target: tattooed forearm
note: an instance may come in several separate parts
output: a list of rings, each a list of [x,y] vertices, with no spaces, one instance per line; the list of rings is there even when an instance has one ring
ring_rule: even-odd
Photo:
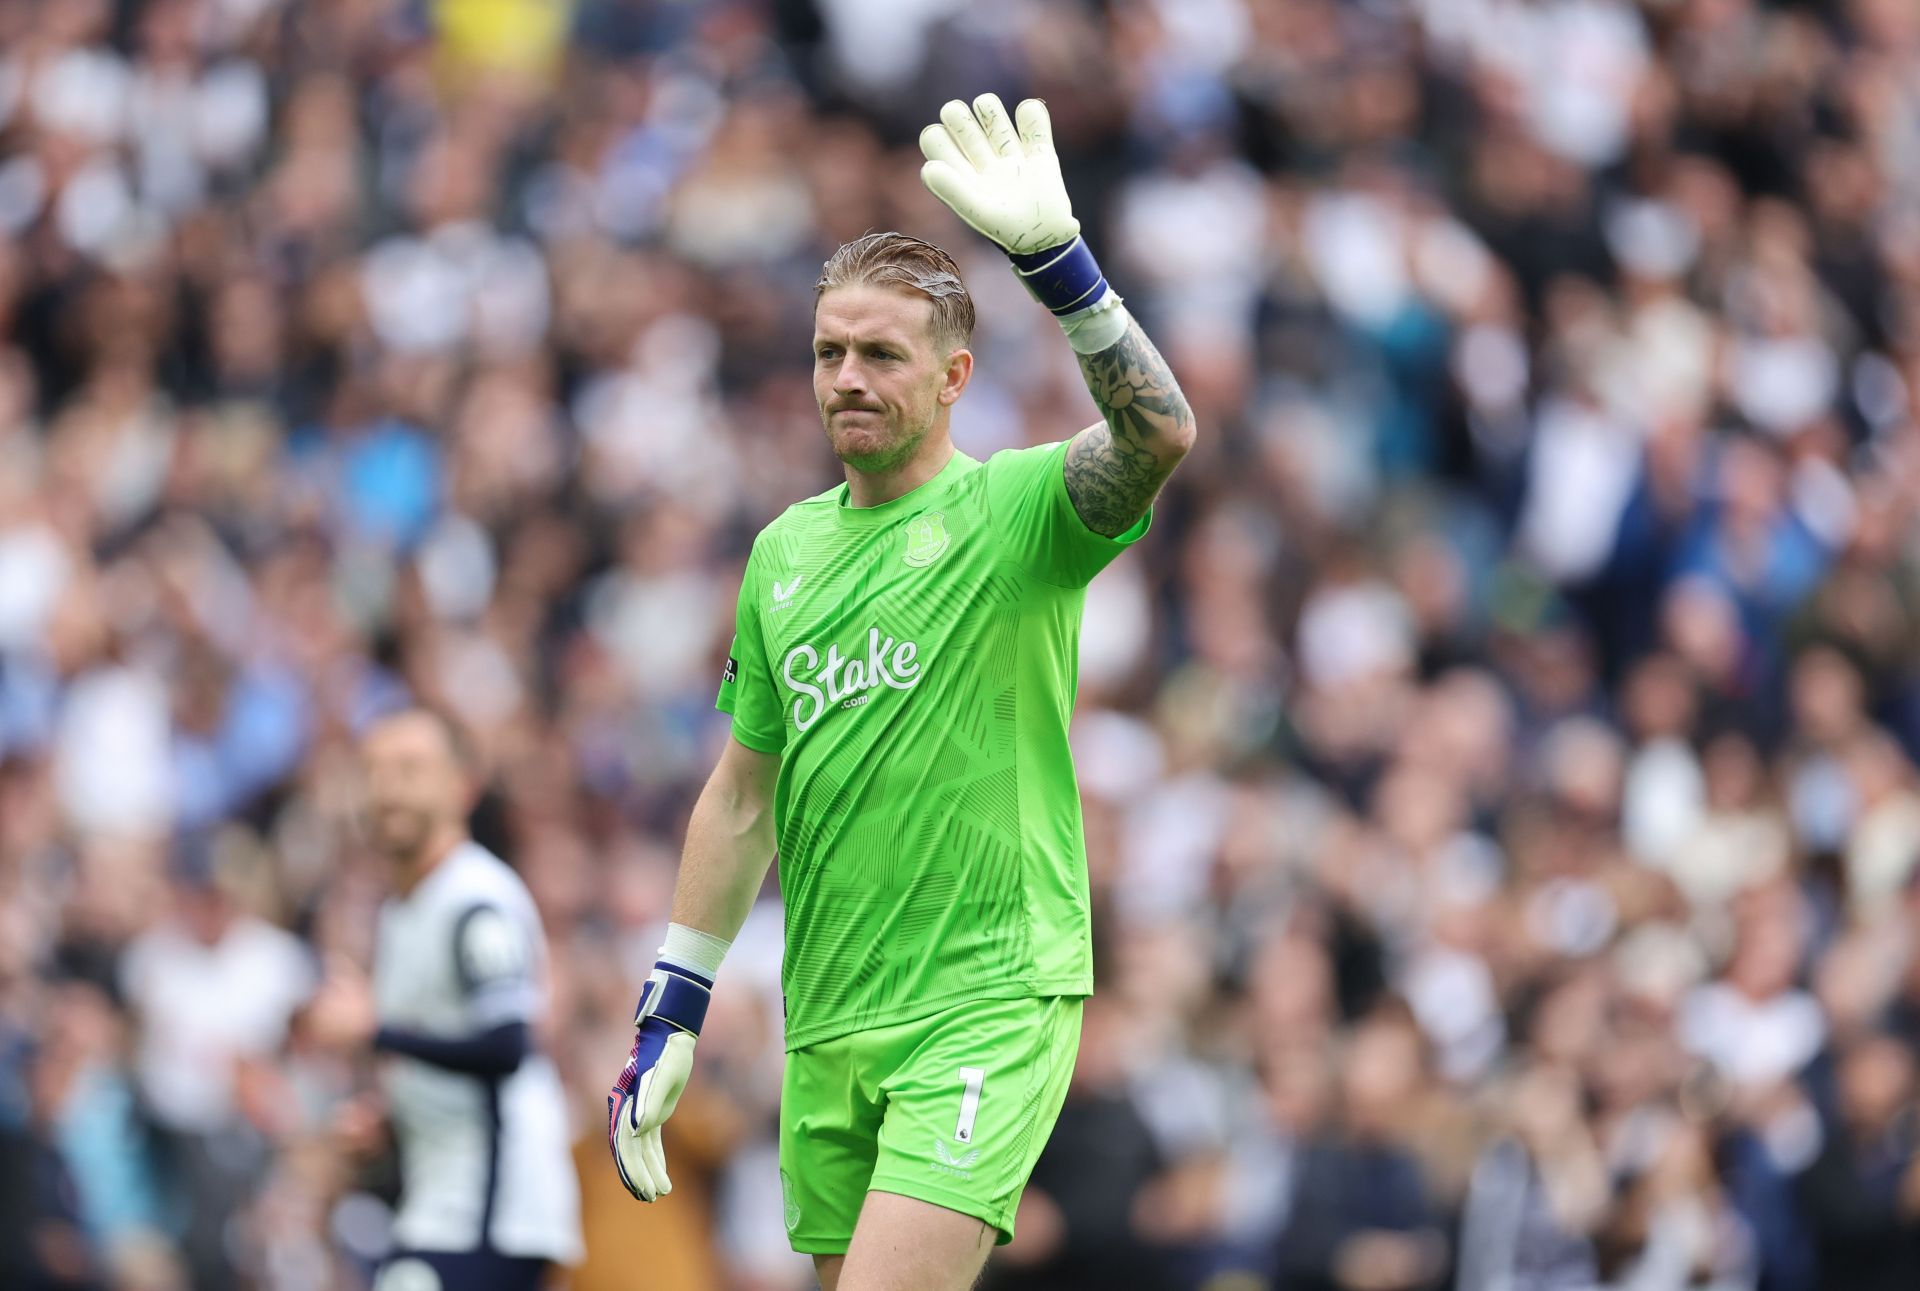
[[[1195,429],[1191,411],[1163,357],[1134,320],[1119,341],[1098,353],[1079,356],[1080,366],[1105,423],[1085,429],[1069,444],[1064,471],[1069,495],[1081,519],[1094,531],[1112,537],[1130,528],[1147,509],[1162,484],[1193,443]]]

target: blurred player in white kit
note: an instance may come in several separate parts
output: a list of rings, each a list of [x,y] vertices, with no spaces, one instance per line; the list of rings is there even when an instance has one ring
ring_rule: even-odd
[[[372,985],[347,965],[336,964],[307,1012],[315,1040],[341,1049],[370,1048],[381,1057],[381,1083],[399,1152],[402,1188],[391,1253],[381,1267],[375,1291],[536,1291],[553,1265],[576,1263],[582,1254],[578,1191],[561,1082],[534,1035],[548,1002],[546,945],[535,904],[518,874],[469,836],[466,821],[475,793],[459,733],[444,717],[414,708],[385,717],[363,739],[368,842],[391,866],[394,890],[381,909]]]

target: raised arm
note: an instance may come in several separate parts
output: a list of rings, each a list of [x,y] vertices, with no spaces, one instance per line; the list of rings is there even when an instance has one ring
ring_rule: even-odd
[[[1064,466],[1068,493],[1080,517],[1091,530],[1110,537],[1126,532],[1147,511],[1161,486],[1195,442],[1196,429],[1192,412],[1165,360],[1137,322],[1129,317],[1120,340],[1096,353],[1078,355],[1089,390],[1104,420],[1077,433],[1068,449]]]
[[[1110,537],[1126,532],[1146,512],[1159,488],[1194,442],[1193,415],[1164,359],[1108,285],[1079,232],[1054,148],[1049,116],[1041,100],[1024,100],[1011,118],[996,95],[983,94],[970,105],[954,99],[942,108],[940,121],[921,131],[922,182],[964,221],[1005,250],[1031,293],[1058,319],[1076,353],[1103,422],[1077,434],[1066,457],[1066,483],[1076,511],[1091,530]]]

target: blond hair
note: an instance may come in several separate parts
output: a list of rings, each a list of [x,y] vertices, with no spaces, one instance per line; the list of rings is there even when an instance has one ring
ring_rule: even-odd
[[[974,304],[951,257],[935,245],[903,233],[888,231],[868,234],[840,246],[826,262],[815,285],[816,307],[821,294],[834,287],[865,285],[904,287],[927,296],[933,305],[932,331],[935,339],[952,348],[969,343],[975,320]]]

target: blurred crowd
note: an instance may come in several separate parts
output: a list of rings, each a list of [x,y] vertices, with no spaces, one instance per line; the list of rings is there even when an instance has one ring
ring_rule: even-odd
[[[639,1207],[604,1165],[601,1105],[666,918],[684,818],[727,730],[711,707],[748,541],[784,505],[836,482],[808,385],[810,284],[840,240],[899,227],[952,249],[979,303],[978,366],[953,431],[970,454],[1065,437],[1094,417],[1069,349],[994,253],[920,189],[915,131],[951,95],[1045,96],[1085,234],[1178,373],[1202,428],[1143,542],[1090,589],[1075,736],[1087,821],[1099,980],[1068,1105],[990,1279],[995,1288],[1271,1291],[1912,1291],[1920,1271],[1920,5],[1881,0],[0,0],[0,1287],[353,1291],[378,1257],[395,1180],[365,1072],[304,1044],[299,1015],[325,956],[365,959],[385,876],[356,839],[354,731],[410,693],[469,723],[491,769],[474,828],[526,876],[549,924],[557,1003],[546,1038],[575,1093],[589,1253],[575,1291],[786,1291],[812,1282],[785,1242],[772,1143],[781,1062],[777,893],[770,887],[730,956],[667,1147],[673,1198]]]

